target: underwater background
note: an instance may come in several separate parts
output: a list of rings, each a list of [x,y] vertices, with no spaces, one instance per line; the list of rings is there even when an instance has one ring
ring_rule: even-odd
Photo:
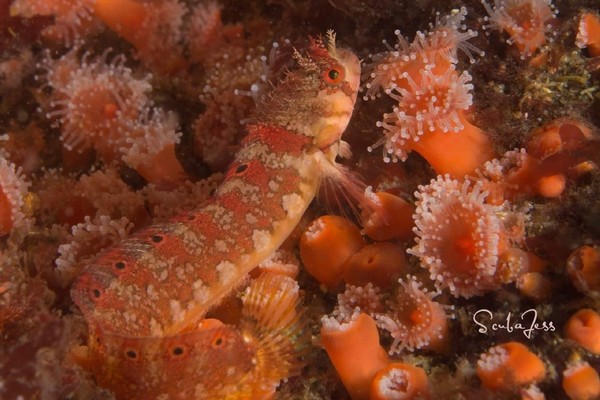
[[[141,377],[131,391],[119,389],[127,370],[178,369],[157,355],[140,368],[127,365],[127,339],[94,354],[91,327],[71,296],[71,288],[96,257],[147,226],[166,224],[212,197],[246,134],[280,84],[310,50],[329,41],[356,54],[362,65],[360,88],[350,122],[342,138],[351,150],[340,163],[344,178],[331,177],[277,253],[236,285],[205,316],[244,332],[248,293],[268,286],[248,286],[264,270],[296,281],[291,332],[271,328],[297,348],[270,353],[267,366],[289,365],[282,377],[252,371],[248,386],[227,386],[211,396],[211,388],[222,384],[209,373],[201,383],[194,377],[178,376],[177,391],[200,398],[299,399],[600,399],[600,141],[600,5],[597,0],[380,1],[330,0],[296,1],[92,0],[0,0],[0,399],[111,399],[137,390],[157,398],[188,398],[164,392]],[[213,364],[190,357],[185,363],[210,368],[256,363],[263,341],[253,358],[235,357]],[[135,342],[142,352],[164,344],[160,335]]]

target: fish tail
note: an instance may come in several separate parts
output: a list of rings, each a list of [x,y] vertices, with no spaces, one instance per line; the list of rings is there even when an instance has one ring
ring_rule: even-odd
[[[308,332],[304,310],[300,303],[298,283],[293,278],[273,273],[265,272],[252,282],[244,298],[242,330],[245,336],[256,344],[256,366],[253,378],[255,382],[253,399],[268,398],[281,380],[299,374],[301,368],[306,364],[305,360],[310,350],[310,336]]]

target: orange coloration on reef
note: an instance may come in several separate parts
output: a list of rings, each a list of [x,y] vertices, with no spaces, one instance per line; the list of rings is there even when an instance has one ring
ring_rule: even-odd
[[[586,142],[593,138],[593,129],[586,123],[580,120],[571,118],[560,118],[539,127],[530,133],[527,148],[527,153],[536,159],[538,163],[537,167],[530,172],[530,181],[533,180],[536,192],[545,197],[557,197],[565,190],[568,176],[576,177],[590,167],[585,166],[586,162],[577,159],[569,153],[586,146]]]
[[[555,175],[545,176],[541,177],[537,182],[537,189],[538,193],[544,197],[551,198],[558,197],[564,190],[566,186],[566,177],[562,174],[557,174]]]
[[[93,0],[14,0],[11,5],[11,15],[17,15],[29,18],[35,15],[52,16],[54,19],[54,24],[44,29],[43,36],[57,42],[63,41],[67,43],[73,43],[76,39],[80,39],[84,36],[97,30],[97,22],[93,20],[92,16]]]
[[[567,260],[567,272],[575,287],[580,291],[587,293],[600,291],[600,248],[597,246],[589,246],[585,245],[578,248],[570,254]]]
[[[385,308],[381,298],[380,289],[371,283],[369,283],[364,286],[355,286],[347,284],[344,292],[337,295],[337,304],[331,315],[341,322],[348,322],[356,313],[361,312],[365,313],[373,317],[379,313],[383,312]]]
[[[105,0],[99,0],[95,2],[95,13],[97,17],[114,30],[126,40],[130,42],[134,43],[138,36],[145,20],[147,11],[143,2],[124,0],[119,1]]]
[[[539,302],[548,299],[552,293],[552,282],[545,276],[538,272],[527,272],[516,279],[516,285],[517,287],[523,295]]]
[[[429,384],[426,372],[422,368],[403,363],[390,363],[389,365],[378,372],[371,383],[371,390],[369,400],[385,400],[404,399],[408,400],[417,399],[428,399],[430,396]]]
[[[485,19],[490,23],[489,27],[506,31],[510,36],[507,42],[516,46],[520,53],[522,58],[530,56],[541,46],[546,43],[546,33],[549,29],[548,24],[555,16],[550,0],[494,0],[494,6],[492,7],[484,0],[482,2],[489,16]]]
[[[96,211],[95,207],[92,205],[90,200],[82,196],[72,196],[58,211],[56,217],[58,223],[67,224],[70,226],[83,222],[85,217],[95,215]]]
[[[558,153],[571,150],[585,144],[585,142],[593,137],[593,129],[588,123],[578,119],[572,118],[559,118],[541,126],[530,132],[527,144],[527,152],[537,159],[543,161],[547,158]]]
[[[486,201],[490,204],[500,206],[506,201],[514,201],[518,199],[533,197],[537,192],[537,178],[539,171],[539,161],[527,153],[526,149],[517,149],[506,152],[501,158],[492,160],[485,163],[480,171],[484,178],[483,182],[485,189],[490,193]]]
[[[578,361],[567,367],[563,372],[562,386],[569,399],[574,400],[592,400],[600,397],[600,378],[598,373],[595,368],[591,366],[588,362],[582,361]]]
[[[576,44],[581,48],[587,48],[591,56],[596,57],[600,56],[600,15],[596,12],[587,11],[582,14],[579,24],[578,32],[576,40]]]
[[[21,175],[21,170],[0,155],[0,237],[8,234],[16,227],[21,228],[27,224],[27,219],[23,211],[25,204],[27,192],[29,185]]]
[[[28,176],[39,170],[44,161],[43,151],[46,149],[47,143],[44,130],[36,123],[32,122],[23,128],[17,126],[13,127],[9,126],[4,127],[7,130],[0,142],[0,151],[5,152],[8,159],[13,163],[21,168],[23,173]],[[0,72],[1,77],[3,72]]]
[[[45,219],[62,224],[68,223],[72,226],[83,222],[86,216],[93,218],[98,217],[117,219],[124,217],[138,226],[143,224],[149,217],[145,207],[146,203],[144,198],[139,193],[134,191],[121,180],[117,170],[110,168],[106,168],[87,174],[81,175],[78,180],[68,179],[52,171],[46,172],[44,184],[36,189],[40,204],[40,209],[43,213]],[[69,191],[65,191],[65,187],[69,187]]]
[[[546,268],[546,262],[533,253],[515,247],[511,247],[500,254],[498,261],[498,268],[495,276],[503,283],[509,283],[515,281],[525,274],[530,273],[540,273]]]
[[[438,130],[427,133],[423,137],[411,144],[411,148],[425,158],[438,174],[449,174],[455,177],[459,178],[465,175],[472,174],[487,161],[493,159],[495,155],[490,139],[481,129],[469,122],[467,116],[460,111],[457,115],[459,123],[455,135],[442,130]]]
[[[160,73],[173,73],[182,69],[185,65],[185,61],[182,55],[182,49],[180,45],[182,18],[186,10],[184,5],[177,0],[163,0],[147,2],[143,2],[132,0],[96,0],[94,7],[94,13],[103,22],[135,47],[141,60],[153,67]]]
[[[565,337],[574,341],[590,352],[596,355],[600,355],[600,315],[595,311],[591,309],[581,309],[570,317],[565,326]]]
[[[363,222],[363,232],[372,239],[378,241],[385,241],[395,239],[402,241],[406,241],[412,238],[414,235],[412,230],[414,225],[412,217],[415,208],[411,204],[399,197],[387,192],[378,192],[370,194],[376,206],[371,209],[364,209],[361,215],[361,219]]]
[[[545,377],[546,373],[546,369],[544,364],[540,358],[529,350],[526,345],[516,342],[508,342],[493,347],[485,353],[482,354],[477,364],[477,374],[484,386],[491,390],[511,391],[517,387],[542,381]]]
[[[413,277],[409,276],[408,282],[400,281],[402,287],[396,297],[387,302],[389,311],[376,316],[378,326],[388,331],[394,340],[390,350],[390,354],[399,354],[405,349],[412,351],[421,348],[443,353],[448,350],[449,341],[447,307],[433,300],[438,295],[421,288],[421,284]]]
[[[259,264],[256,270],[263,271],[267,271],[273,273],[287,276],[295,280],[300,270],[300,262],[294,253],[285,249],[283,244],[271,257]]]
[[[136,170],[143,177],[149,182],[170,182],[184,180],[187,175],[176,155],[174,142],[165,145],[162,149],[151,157],[140,162],[134,161],[130,161],[130,163]]]
[[[225,324],[234,325],[239,325],[242,315],[242,301],[236,293],[235,295],[230,295],[221,301],[221,303],[214,307],[207,313],[207,317],[209,320],[218,321]],[[198,324],[198,328],[207,326],[203,320]],[[209,322],[208,326],[214,327],[215,322]]]
[[[12,214],[11,210],[13,209],[6,194],[5,194],[3,190],[0,194],[0,236],[3,236],[7,234],[12,230],[13,224],[12,218]]]
[[[205,318],[205,319],[201,321],[198,325],[197,330],[199,331],[204,330],[208,330],[220,327],[221,327],[225,324],[223,322],[217,319],[213,318]]]
[[[347,284],[361,286],[371,283],[378,287],[384,289],[388,288],[397,283],[398,280],[407,267],[407,261],[402,248],[394,243],[386,242],[379,242],[364,246],[347,261],[343,275],[343,279]]]
[[[221,7],[216,1],[210,1],[197,4],[190,15],[190,20],[187,25],[188,27],[185,32],[185,38],[188,43],[188,47],[191,60],[198,63],[205,61],[215,49],[224,45],[223,26],[221,18]]]
[[[389,363],[387,354],[379,342],[379,334],[374,320],[366,314],[362,313],[354,315],[346,321],[340,322],[331,317],[324,317],[322,321],[321,336],[322,344],[344,385],[353,400],[365,400],[369,398],[370,385],[374,375]]]
[[[346,265],[351,256],[362,248],[365,244],[358,227],[342,217],[325,215],[314,220],[303,234],[300,241],[300,257],[307,272],[328,289],[334,289],[342,280]]]
[[[520,400],[546,400],[546,398],[543,392],[534,384],[533,384],[529,386],[530,387],[520,389],[520,393],[521,397]]]

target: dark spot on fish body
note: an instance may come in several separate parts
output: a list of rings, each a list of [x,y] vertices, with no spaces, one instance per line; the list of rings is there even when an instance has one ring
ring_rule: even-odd
[[[178,346],[174,347],[172,352],[174,356],[179,356],[184,354],[184,350],[181,346]]]
[[[159,235],[152,235],[151,238],[152,242],[157,243],[159,243],[163,241],[163,236]]]
[[[249,165],[245,163],[238,166],[235,171],[236,174],[240,174],[247,170],[248,166]]]
[[[137,353],[135,350],[130,349],[126,351],[125,354],[128,358],[133,360],[137,359],[138,354]]]
[[[126,266],[124,262],[120,261],[119,261],[114,264],[115,268],[121,270],[125,269],[125,265]]]
[[[213,339],[212,344],[213,348],[219,348],[223,345],[224,341],[222,337],[221,336],[217,336]]]
[[[91,292],[94,298],[100,298],[101,294],[101,291],[98,289],[92,289]]]

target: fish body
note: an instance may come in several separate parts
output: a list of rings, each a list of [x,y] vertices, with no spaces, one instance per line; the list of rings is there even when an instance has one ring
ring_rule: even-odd
[[[205,354],[214,334],[230,335],[235,351],[216,350],[224,366],[229,364],[232,376],[239,373],[248,378],[232,380],[246,383],[255,391],[289,376],[301,352],[292,350],[302,336],[302,326],[296,319],[281,329],[284,319],[295,313],[270,310],[279,318],[275,321],[261,313],[261,304],[277,304],[282,294],[275,291],[265,299],[255,293],[275,285],[258,285],[244,306],[247,315],[245,328],[230,327],[208,333],[197,328],[206,313],[240,285],[250,270],[273,254],[292,231],[313,199],[323,178],[343,178],[345,171],[334,159],[347,148],[340,138],[351,117],[359,85],[360,63],[351,51],[336,48],[333,34],[329,32],[327,43],[313,39],[306,55],[295,52],[297,68],[290,71],[258,108],[239,150],[222,183],[210,200],[163,223],[149,226],[106,250],[87,266],[72,288],[72,298],[86,318],[90,331],[90,358],[113,367],[94,372],[99,382],[116,391],[128,382],[139,391],[143,384],[127,379],[128,363],[135,362],[146,364],[146,374],[170,374],[178,359],[164,355],[177,341],[195,343],[187,361],[198,371],[214,368],[211,360],[219,357],[191,356]],[[271,364],[287,365],[285,369],[271,376],[265,372],[268,368],[255,363],[259,354],[271,354]],[[215,384],[224,380],[206,371],[193,374],[189,381],[198,385]],[[133,360],[125,354],[128,346],[141,356]],[[245,371],[247,363],[246,353],[253,354],[251,371]],[[226,393],[249,393],[245,388],[234,388]],[[157,387],[145,392],[154,396],[163,390]],[[290,310],[296,308],[297,298],[286,303]],[[157,378],[145,377],[142,382],[161,381]],[[126,392],[119,398],[130,398]]]
[[[310,348],[299,299],[298,284],[291,278],[271,273],[265,273],[251,283],[244,298],[242,323],[240,327],[213,323],[190,332],[168,337],[130,337],[96,331],[90,344],[88,364],[100,386],[110,388],[118,399],[194,399],[198,400],[225,399],[255,399],[270,398],[280,380],[297,372],[303,364],[302,359]]]
[[[304,157],[303,150],[309,140],[292,134],[284,129],[257,125],[252,127],[222,185],[218,188],[210,202],[199,208],[138,232],[107,251],[90,265],[75,287],[73,297],[91,324],[99,326],[107,332],[130,336],[168,336],[193,329],[209,309],[232,291],[249,271],[275,251],[295,226],[315,194],[318,176],[317,164],[309,157]]]

